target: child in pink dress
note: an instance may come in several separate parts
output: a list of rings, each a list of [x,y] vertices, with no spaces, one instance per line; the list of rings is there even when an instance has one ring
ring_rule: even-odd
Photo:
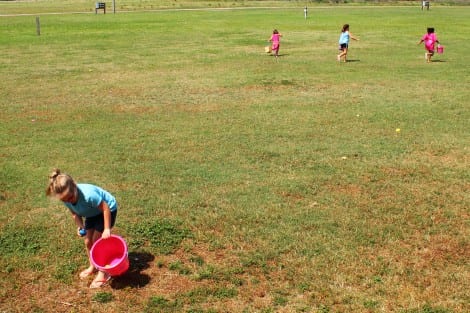
[[[418,43],[418,45],[424,42],[426,52],[425,55],[426,60],[429,64],[431,62],[431,58],[434,54],[435,48],[435,43],[439,43],[439,42],[434,32],[434,28],[430,27],[428,29],[427,27],[427,32],[421,39]]]
[[[279,53],[280,41],[280,37],[282,37],[282,34],[277,31],[279,30],[275,29],[274,29],[272,35],[268,41],[271,42],[272,42],[272,53],[274,53],[274,57],[278,57]]]

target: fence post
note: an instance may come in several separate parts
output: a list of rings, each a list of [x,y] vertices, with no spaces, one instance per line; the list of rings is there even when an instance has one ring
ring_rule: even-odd
[[[39,17],[36,17],[36,31],[38,36],[40,36],[40,21]]]

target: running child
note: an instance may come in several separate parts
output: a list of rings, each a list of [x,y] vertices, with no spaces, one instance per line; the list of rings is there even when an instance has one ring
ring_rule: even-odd
[[[426,50],[425,57],[427,63],[430,63],[435,50],[435,43],[439,44],[439,40],[438,40],[433,27],[429,27],[428,29],[427,27],[427,32],[421,39],[418,43],[418,45],[419,45],[424,42],[425,50]]]
[[[269,40],[267,41],[272,42],[272,52],[276,58],[277,58],[279,54],[280,42],[280,37],[282,37],[282,34],[277,31],[279,30],[275,29],[274,29],[272,34]]]
[[[359,39],[353,36],[349,31],[349,24],[344,24],[342,28],[341,33],[339,40],[339,49],[341,52],[337,56],[337,61],[345,60],[343,61],[347,63],[347,56],[350,39],[358,41]]]

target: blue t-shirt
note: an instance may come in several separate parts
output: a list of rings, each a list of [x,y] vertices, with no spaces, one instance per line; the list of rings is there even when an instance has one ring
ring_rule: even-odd
[[[342,32],[339,39],[339,43],[340,45],[343,44],[349,44],[349,38],[350,40],[349,32],[347,31],[343,32]]]
[[[78,200],[76,204],[64,202],[65,206],[71,210],[78,215],[84,217],[91,217],[96,216],[102,214],[102,211],[98,207],[102,201],[106,202],[112,212],[117,210],[117,203],[115,198],[110,193],[103,189],[97,186],[90,184],[77,184],[78,192]]]

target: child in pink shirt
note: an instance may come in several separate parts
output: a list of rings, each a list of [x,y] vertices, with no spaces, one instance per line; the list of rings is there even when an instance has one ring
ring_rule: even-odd
[[[280,37],[282,37],[282,34],[279,33],[277,29],[274,29],[272,35],[268,41],[271,42],[272,42],[272,53],[274,53],[274,57],[278,57],[279,53],[280,41]]]
[[[418,43],[418,45],[424,42],[426,52],[425,55],[426,60],[429,64],[431,62],[431,58],[434,54],[435,48],[435,43],[439,43],[439,42],[434,32],[434,28],[430,27],[428,29],[427,27],[427,32],[421,39]]]

